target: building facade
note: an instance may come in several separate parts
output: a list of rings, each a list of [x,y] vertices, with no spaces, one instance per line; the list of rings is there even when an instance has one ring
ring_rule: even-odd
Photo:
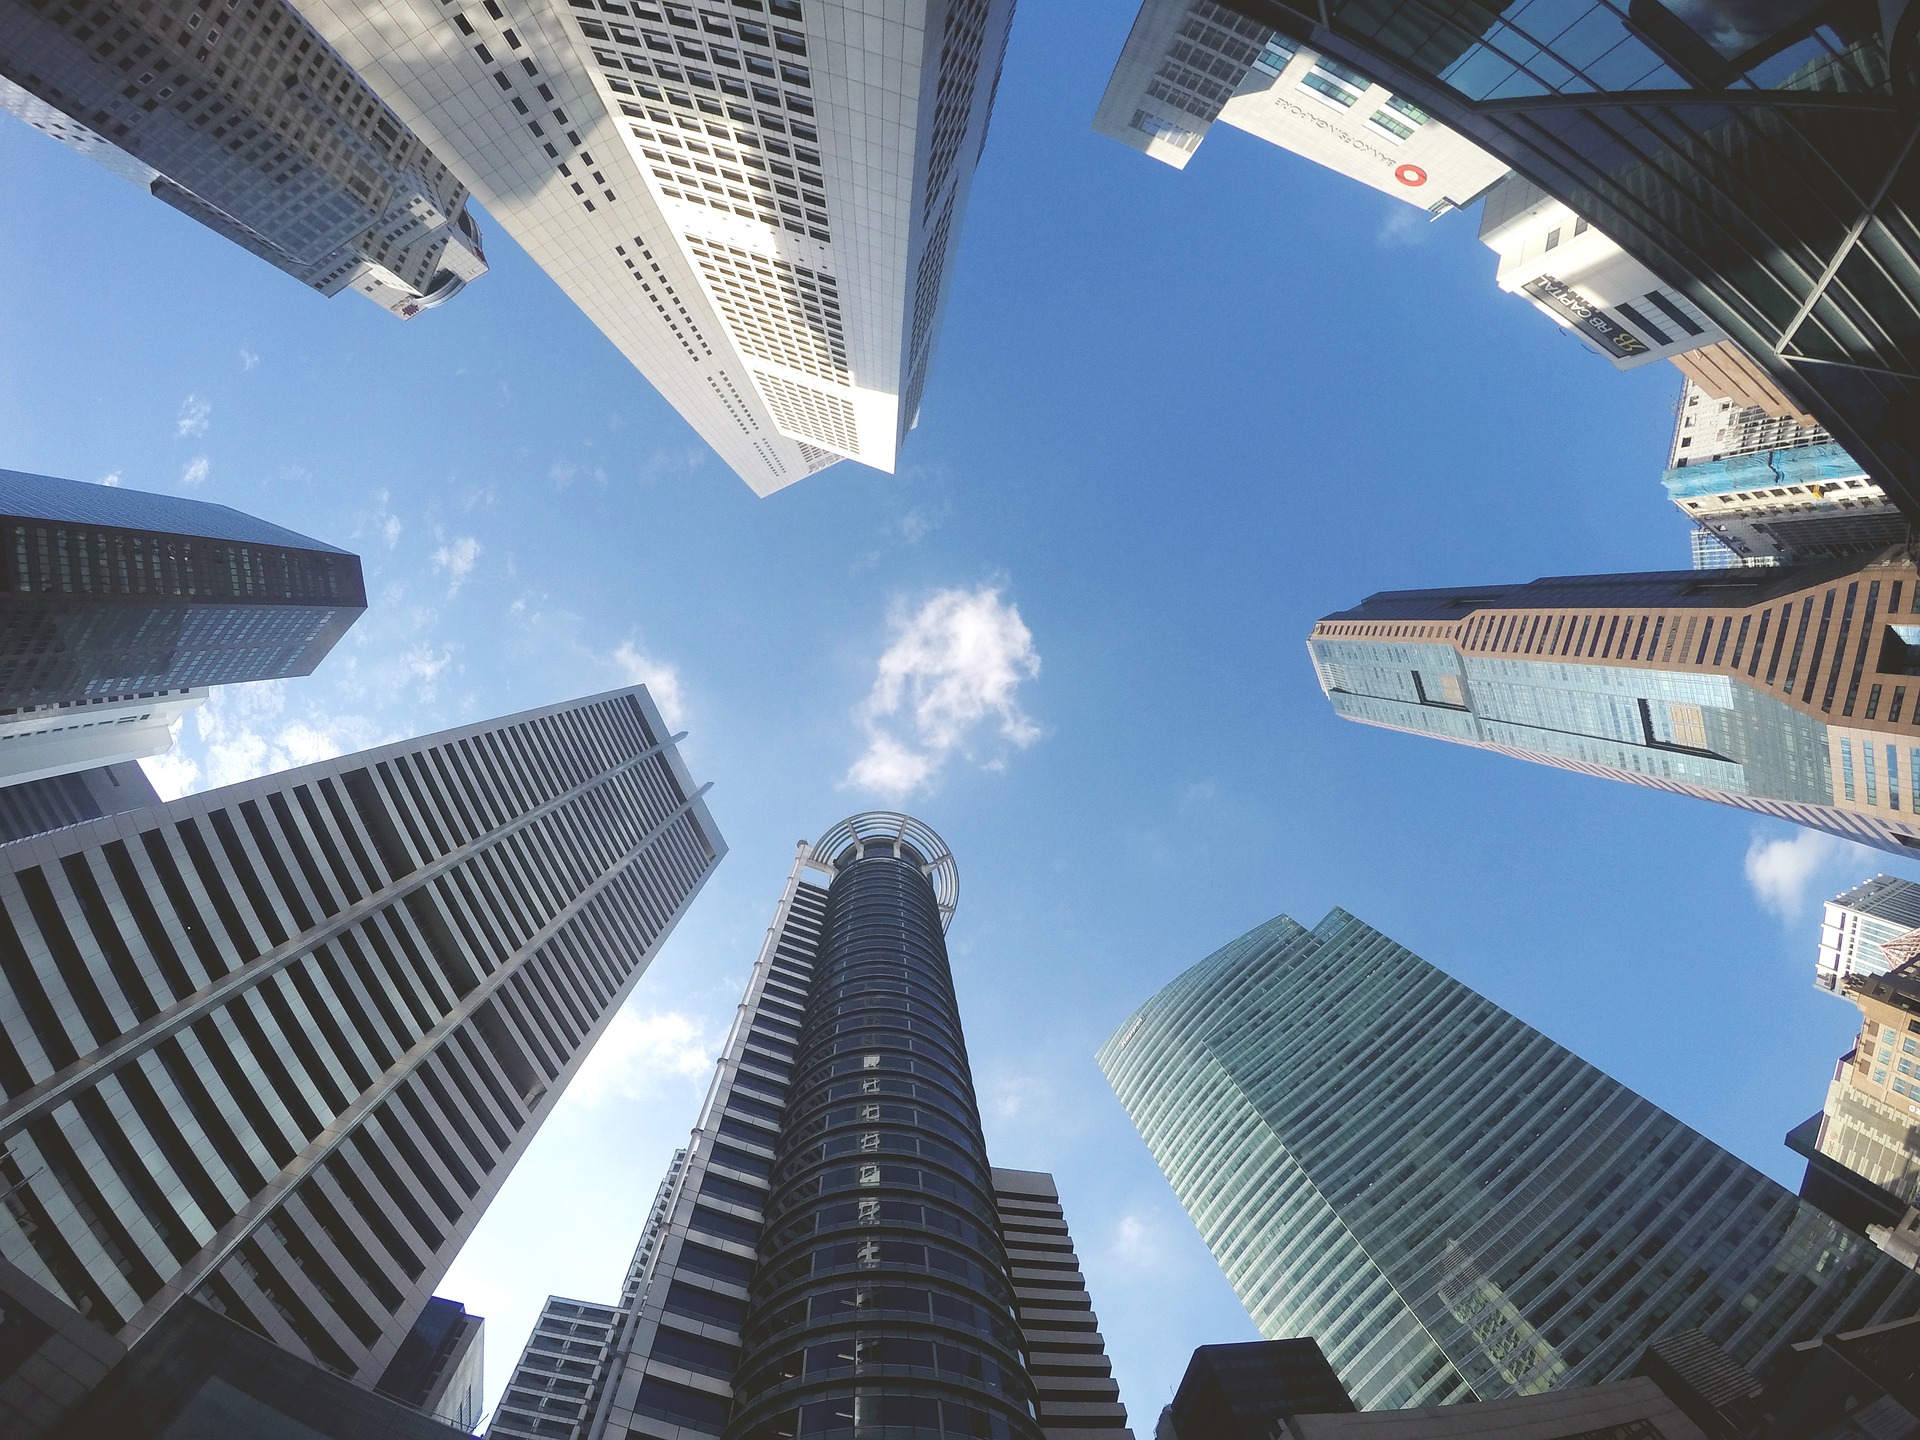
[[[610,1355],[596,1360],[601,1330],[556,1332],[537,1358],[523,1359],[490,1435],[578,1440],[743,1440],[884,1425],[1006,1440],[1128,1432],[1050,1176],[993,1169],[986,1161],[943,940],[957,900],[957,867],[942,840],[916,819],[871,812],[846,819],[813,844],[801,843],[695,1129],[656,1197],[610,1325]]]
[[[1911,950],[1891,957],[1884,948],[1890,941],[1909,937],[1920,928],[1920,883],[1880,874],[1825,903],[1816,966],[1816,986],[1838,994],[1848,979],[1883,974],[1912,955]]]
[[[1502,290],[1525,297],[1541,312],[1621,371],[1672,358],[1703,346],[1723,343],[1727,337],[1698,309],[1580,215],[1518,175],[1509,174],[1488,192],[1481,219],[1480,240],[1500,256],[1496,280]]]
[[[1094,130],[1177,168],[1184,168],[1214,123],[1228,124],[1436,215],[1468,203],[1507,171],[1504,164],[1364,74],[1210,0],[1145,0],[1094,118]]]
[[[101,7],[8,0],[0,8],[0,108],[96,161],[326,296],[353,289],[405,319],[445,302],[486,269],[478,228],[466,210],[466,190],[284,0],[252,0],[223,6],[214,0],[163,9],[120,2]]]
[[[176,722],[205,703],[209,692],[205,687],[189,687],[20,706],[0,711],[0,793],[0,808],[15,787],[79,777],[105,768],[120,773],[138,770],[137,760],[170,750]]]
[[[1769,6],[1592,0],[1547,8],[1473,0],[1232,0],[1228,7],[1370,76],[1522,175],[1597,228],[1742,351],[1795,407],[1815,416],[1909,516],[1920,512],[1920,234],[1908,221],[1915,207],[1908,91],[1920,62],[1910,4],[1871,13],[1828,0]]]
[[[359,557],[219,504],[0,470],[0,726],[14,721],[24,707],[80,702],[155,712],[199,702],[179,693],[194,687],[308,675],[367,607]],[[82,753],[68,769],[102,763],[103,756]],[[76,729],[76,711],[44,718]]]
[[[1663,484],[1674,503],[1730,565],[1791,564],[1871,554],[1907,542],[1911,527],[1887,494],[1821,427],[1713,396],[1689,378],[1677,408],[1675,432]],[[1696,568],[1714,568],[1697,562],[1705,542],[1696,541]]]
[[[1873,1246],[1535,1030],[1343,911],[1333,910],[1311,930],[1283,915],[1235,940],[1167,985],[1099,1050],[1099,1064],[1263,1335],[1315,1338],[1355,1402],[1368,1411],[1501,1399],[1628,1377],[1650,1338],[1697,1326],[1744,1365],[1761,1365],[1792,1342],[1920,1310],[1920,1282]]]
[[[1579,772],[1704,798],[1781,818],[1902,855],[1920,848],[1920,720],[1909,700],[1920,701],[1920,575],[1902,550],[1874,558],[1803,566],[1548,578],[1521,585],[1382,593],[1317,623],[1308,644],[1320,683],[1336,713],[1357,721],[1453,741]]]
[[[614,12],[544,0],[446,6],[435,0],[301,0],[302,11],[402,117],[460,169],[481,202],[734,471],[763,496],[845,457],[891,472],[899,443],[916,420],[1012,14],[1012,0],[767,0],[763,8],[639,0]]]
[[[127,810],[143,809],[161,803],[158,795],[137,762],[102,766],[40,780],[8,784],[0,788],[0,844]]]
[[[992,1175],[1001,1233],[1006,1245],[1024,1351],[1035,1389],[1036,1414],[1045,1440],[1133,1440],[1071,1236],[1054,1179],[1049,1173],[993,1168]]]
[[[637,687],[410,740],[0,846],[0,1259],[139,1356],[139,1341],[192,1300],[298,1356],[367,1384],[382,1381],[449,1263],[612,1016],[725,849],[649,697]]]
[[[1175,1440],[1268,1440],[1287,1432],[1286,1423],[1301,1415],[1352,1413],[1357,1409],[1315,1341],[1305,1337],[1234,1344],[1207,1345],[1196,1348],[1173,1399],[1164,1412],[1160,1426]]]

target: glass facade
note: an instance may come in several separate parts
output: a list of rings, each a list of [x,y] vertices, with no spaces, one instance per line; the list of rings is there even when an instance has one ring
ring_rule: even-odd
[[[309,674],[365,610],[366,599],[359,557],[216,505],[12,472],[0,472],[0,709]]]
[[[1745,1365],[1762,1363],[1790,1342],[1920,1311],[1920,1281],[1872,1246],[1518,1019],[1345,912],[1335,909],[1311,930],[1282,915],[1224,947],[1160,991],[1100,1049],[1100,1065],[1263,1335],[1314,1337],[1361,1408],[1403,1408],[1509,1396],[1627,1376],[1651,1337],[1697,1326]]]
[[[1911,516],[1920,513],[1920,169],[1913,158],[1915,45],[1910,21],[1902,37],[1883,36],[1875,8],[1845,0],[1664,0],[1330,0],[1324,8],[1280,0],[1228,0],[1233,8],[1355,64],[1509,164],[1603,231],[1694,305],[1753,358],[1788,396],[1804,404]]]
[[[862,1433],[1039,1440],[1033,1396],[936,900],[921,857],[903,842],[865,842],[837,857],[811,996],[795,1049],[791,1087],[765,1204],[765,1235],[752,1281],[729,1440],[784,1440],[790,1436]]]

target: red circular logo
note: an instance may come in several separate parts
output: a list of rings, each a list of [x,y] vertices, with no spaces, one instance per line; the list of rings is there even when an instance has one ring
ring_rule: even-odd
[[[1410,187],[1417,187],[1425,184],[1428,178],[1426,171],[1417,165],[1409,164],[1400,164],[1394,171],[1395,176],[1401,183]]]

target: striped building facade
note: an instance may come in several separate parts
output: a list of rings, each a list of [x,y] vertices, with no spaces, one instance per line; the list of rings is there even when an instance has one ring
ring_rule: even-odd
[[[1764,813],[1903,855],[1920,849],[1920,573],[1904,550],[1868,559],[1793,567],[1557,577],[1516,585],[1382,593],[1317,623],[1308,644],[1320,683],[1337,713],[1357,721],[1433,736],[1563,768],[1694,796]]]
[[[725,851],[709,813],[646,691],[636,687],[451,730],[51,832],[0,848],[0,1259],[130,1346],[190,1296],[291,1351],[365,1383],[377,1381],[456,1253],[593,1044]]]

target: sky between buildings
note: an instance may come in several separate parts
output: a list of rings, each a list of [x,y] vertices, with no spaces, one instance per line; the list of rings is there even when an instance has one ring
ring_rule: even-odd
[[[1316,688],[1303,641],[1313,621],[1376,590],[1686,565],[1686,529],[1658,486],[1680,377],[1664,365],[1621,376],[1496,285],[1472,213],[1437,221],[1225,127],[1177,174],[1087,128],[1134,7],[1026,3],[1016,28],[925,405],[895,478],[846,464],[757,501],[483,214],[491,272],[448,306],[406,325],[350,294],[328,302],[22,125],[0,125],[0,466],[216,499],[363,554],[372,609],[313,679],[221,692],[154,773],[169,794],[642,679],[678,723],[732,852],[503,1191],[441,1289],[487,1317],[491,1401],[548,1292],[611,1301],[670,1151],[685,1138],[798,840],[863,807],[911,808],[956,850],[962,901],[949,939],[990,1147],[997,1164],[1056,1172],[1127,1404],[1144,1434],[1197,1344],[1257,1337],[1093,1063],[1094,1048],[1162,982],[1282,910],[1309,924],[1341,904],[1791,1186],[1800,1171],[1780,1137],[1817,1108],[1856,1012],[1811,987],[1820,898],[1901,862],[1710,805],[1336,721]],[[1380,1083],[1421,1101],[1381,1035]]]

